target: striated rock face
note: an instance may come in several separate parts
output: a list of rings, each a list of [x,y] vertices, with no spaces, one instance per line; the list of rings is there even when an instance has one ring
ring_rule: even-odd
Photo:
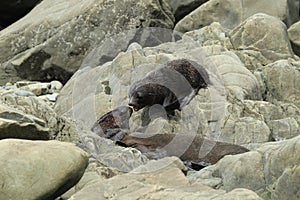
[[[32,141],[7,139],[0,141],[1,157],[0,162],[2,166],[0,172],[1,181],[0,198],[3,199],[54,199],[65,192],[75,184],[77,183],[83,174],[88,162],[88,154],[74,145],[72,144],[55,141],[51,141],[47,142],[43,141]]]
[[[232,29],[237,26],[243,21],[249,17],[257,13],[265,13],[277,17],[284,22],[288,26],[299,20],[299,1],[297,0],[285,1],[287,0],[272,0],[268,1],[260,0],[255,0],[255,2],[252,0],[211,0],[206,3],[202,5],[192,12],[186,16],[175,25],[175,30],[181,32],[185,32],[198,29],[206,26],[214,22],[220,22],[220,24],[226,28]]]
[[[0,56],[0,69],[1,75],[0,79],[2,84],[8,81],[14,81],[19,79],[42,80],[46,81],[55,79],[66,82],[70,77],[79,67],[87,52],[91,51],[94,45],[99,44],[106,36],[116,34],[123,30],[134,29],[144,27],[153,27],[172,28],[174,18],[164,2],[155,0],[147,1],[108,1],[84,0],[69,1],[55,0],[57,1],[44,0],[27,15],[23,18],[11,26],[0,32],[0,51],[2,52]],[[136,34],[134,32],[129,40],[134,40]]]
[[[249,189],[256,192],[265,199],[295,199],[299,198],[299,190],[294,186],[299,186],[299,166],[300,162],[299,155],[299,146],[300,138],[299,136],[292,139],[280,142],[265,144],[255,150],[241,155],[231,156],[227,156],[215,165],[204,170],[198,172],[190,177],[193,182],[198,182],[212,184],[214,179],[214,186],[229,191],[234,188],[241,187]],[[217,184],[216,178],[220,178]]]

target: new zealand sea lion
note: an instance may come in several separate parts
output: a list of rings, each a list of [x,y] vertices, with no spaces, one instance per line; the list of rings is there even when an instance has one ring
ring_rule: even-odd
[[[121,132],[127,132],[128,129],[129,131],[129,120],[133,111],[131,107],[125,106],[120,106],[105,114],[96,121],[92,127],[91,130],[100,136],[106,138],[114,140],[119,140],[118,137],[122,137],[120,133]]]
[[[186,163],[188,167],[198,170],[208,165],[214,164],[226,155],[231,155],[243,153],[249,151],[249,150],[244,147],[237,145],[228,143],[213,141],[206,139],[190,134],[157,134],[150,136],[146,136],[145,134],[137,133],[133,133],[135,134],[125,135],[117,144],[127,147],[132,147],[137,149],[140,151],[150,159],[158,159],[169,156],[175,156],[179,157],[182,161]]]
[[[168,113],[172,112],[176,109],[181,109],[191,101],[194,96],[198,93],[199,89],[203,88],[207,88],[209,81],[209,77],[207,72],[205,68],[193,61],[185,59],[180,59],[171,61],[159,67],[157,70],[149,72],[144,78],[140,80],[135,82],[131,87],[128,94],[129,98],[129,106],[132,106],[135,111],[137,111],[147,106],[151,106],[155,104],[159,104],[163,106]]]

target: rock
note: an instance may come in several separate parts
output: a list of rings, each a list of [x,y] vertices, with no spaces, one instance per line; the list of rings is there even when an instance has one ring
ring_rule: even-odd
[[[54,199],[65,192],[79,181],[88,163],[88,154],[76,147],[72,144],[55,141],[32,141],[22,140],[9,139],[0,141],[1,167],[0,173],[1,179],[0,199]]]
[[[288,32],[289,40],[290,38],[293,48],[294,52],[299,56],[300,56],[300,39],[299,35],[300,29],[300,22],[296,22],[298,23],[295,23],[291,26],[289,27]]]
[[[178,0],[167,0],[166,2],[168,3],[171,8],[173,15],[174,13],[175,21],[177,22],[201,5],[208,1],[209,0],[186,0],[182,1]]]
[[[275,17],[264,14],[255,14],[247,19],[242,23],[231,31],[229,37],[234,49],[237,50],[245,50],[256,51],[267,60],[270,62],[266,63],[261,64],[268,64],[275,61],[288,58],[293,57],[293,54],[287,33],[285,24],[277,18]]]
[[[299,4],[298,0],[287,1],[283,0],[274,0],[268,1],[260,0],[256,0],[254,4],[252,0],[246,0],[242,1],[238,0],[211,0],[206,3],[202,5],[178,22],[175,27],[175,30],[181,32],[185,32],[201,28],[210,24],[213,22],[220,22],[221,25],[226,28],[232,29],[237,26],[243,21],[249,17],[257,13],[265,13],[272,16],[276,17],[285,22],[288,27],[295,22],[299,20]]]
[[[8,107],[2,104],[0,104],[0,137],[1,139],[10,138],[31,139],[32,140],[45,140],[50,138],[51,137],[51,133],[47,127],[45,121],[31,115],[25,114],[24,113]]]
[[[222,46],[228,49],[232,49],[232,46],[230,40],[228,36],[229,34],[229,30],[222,27],[220,23],[216,22],[213,22],[213,23],[200,29],[187,32],[183,36],[194,40],[201,44],[201,46],[221,45]]]
[[[23,90],[31,92],[37,96],[44,95],[48,94],[51,87],[50,83],[37,83],[33,84],[28,84],[30,85],[20,87],[21,90]]]
[[[108,167],[113,168],[121,172],[128,172],[148,162],[148,159],[137,150],[133,148],[126,148],[115,145],[115,143],[110,140],[102,138],[94,133],[90,131],[86,131],[86,129],[78,130],[80,132],[78,133],[80,140],[79,146],[91,154],[92,157],[99,161],[104,165]]]
[[[52,93],[57,92],[58,92],[62,89],[63,85],[61,82],[57,81],[51,81],[50,84],[50,89]]]
[[[0,3],[0,28],[1,26],[0,30],[8,26],[19,19],[25,15],[33,8],[34,8],[36,4],[37,4],[42,0],[35,0],[23,1],[14,0],[10,1],[4,1]]]
[[[55,2],[48,0],[44,0],[33,9],[29,14],[0,33],[0,51],[5,52],[0,55],[1,82],[14,81],[21,79],[46,81],[55,79],[65,83],[80,66],[87,52],[89,52],[102,42],[106,36],[116,34],[124,30],[136,29],[134,33],[128,41],[133,41],[137,38],[144,42],[147,38],[139,38],[140,33],[139,28],[148,27],[152,27],[173,28],[173,15],[168,9],[163,1],[149,1],[143,0],[138,3],[135,1],[98,1],[94,0],[84,1],[80,0],[72,1],[68,1],[56,0]]]
[[[27,97],[15,95],[14,93],[4,93],[0,95],[0,102],[6,106],[8,110],[13,110],[14,112],[21,113],[21,116],[25,115],[26,116],[31,116],[28,118],[38,119],[39,123],[37,125],[33,124],[28,124],[28,126],[35,126],[40,127],[42,123],[42,127],[47,127],[42,129],[47,131],[46,138],[43,139],[56,139],[62,141],[72,142],[77,143],[79,138],[78,137],[78,133],[80,130],[77,125],[74,121],[66,117],[62,116],[57,116],[57,115],[49,104],[39,97]],[[15,120],[18,124],[20,121],[20,114],[11,116],[12,120]],[[32,129],[30,134],[35,133],[33,129]],[[22,135],[22,132],[19,133]]]
[[[300,75],[300,62],[291,62],[287,60],[280,60],[270,64],[263,68],[261,74],[264,82],[267,89],[265,97],[269,102],[283,101],[293,103],[300,105],[300,85],[299,81]]]
[[[227,121],[224,126],[224,131],[221,133],[220,138],[224,141],[231,143],[239,144],[258,143],[266,142],[270,141],[271,136],[271,132],[269,128],[264,121],[259,120],[249,117],[240,117],[242,118]]]
[[[272,134],[272,139],[273,137],[275,141],[292,138],[299,135],[299,130],[300,130],[298,122],[293,118],[283,118],[285,119],[273,120],[269,123],[269,124]]]
[[[276,104],[273,104],[269,102],[261,101],[257,101],[245,100],[241,108],[238,108],[242,111],[238,118],[245,117],[250,117],[256,119],[258,123],[264,123],[268,126],[270,130],[269,139],[277,141],[279,140],[286,139],[294,137],[298,135],[300,130],[299,125],[300,120],[299,117],[300,112],[299,108],[295,105],[290,103],[285,103],[281,102]],[[255,126],[250,130],[255,130],[260,126]]]
[[[215,190],[199,183],[191,185],[187,179],[181,171],[183,165],[175,156],[170,158],[166,158],[156,161],[149,162],[147,165],[139,167],[139,168],[127,174],[122,175],[118,175],[112,178],[89,185],[73,195],[69,200],[74,200],[88,198],[92,199],[99,198],[105,198],[110,199],[114,198],[127,199],[155,199],[159,198],[170,199],[182,198],[195,199],[199,199],[203,198],[208,199],[213,199],[217,197],[221,198],[226,193],[222,190]],[[253,199],[260,199],[254,192],[244,189],[244,191],[233,191],[232,197],[239,193],[247,198],[247,195],[252,196]]]
[[[299,195],[295,187],[299,185],[299,177],[298,168],[300,161],[299,155],[300,147],[299,149],[300,136],[296,137],[285,141],[268,143],[262,145],[255,150],[243,154],[231,156],[226,156],[218,162],[215,166],[211,166],[208,171],[202,170],[196,173],[198,177],[202,177],[198,180],[203,183],[202,179],[206,179],[208,183],[210,179],[212,180],[221,179],[215,187],[229,191],[240,187],[252,190],[265,199],[297,199]]]
[[[29,91],[25,90],[15,90],[14,93],[15,94],[18,96],[28,97],[33,96],[37,96],[35,94]]]

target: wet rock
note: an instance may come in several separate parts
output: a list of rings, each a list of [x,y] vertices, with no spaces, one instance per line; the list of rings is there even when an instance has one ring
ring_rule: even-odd
[[[83,151],[72,144],[55,141],[33,141],[23,140],[8,139],[0,141],[1,157],[0,162],[2,166],[0,172],[1,180],[0,199],[54,199],[65,192],[70,188],[77,183],[83,174],[88,162],[88,155]]]

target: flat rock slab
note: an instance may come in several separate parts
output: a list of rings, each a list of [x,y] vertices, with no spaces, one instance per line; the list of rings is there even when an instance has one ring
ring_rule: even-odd
[[[79,181],[88,163],[88,154],[74,145],[74,144],[55,141],[33,141],[13,139],[6,139],[4,140],[0,140],[0,163],[1,167],[0,174],[0,182],[1,186],[0,191],[0,199],[53,199],[65,192]]]

